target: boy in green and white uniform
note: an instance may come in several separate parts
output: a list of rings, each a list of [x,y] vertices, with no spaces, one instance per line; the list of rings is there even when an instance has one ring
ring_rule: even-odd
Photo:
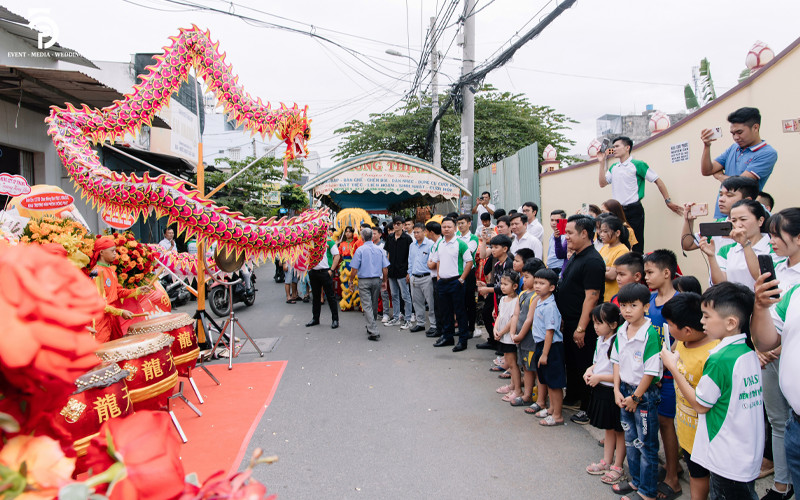
[[[699,420],[692,451],[692,461],[710,470],[710,499],[736,498],[758,500],[753,484],[759,474],[764,448],[764,418],[760,362],[747,337],[754,299],[753,291],[739,283],[723,282],[708,289],[702,296],[703,327],[709,338],[720,339],[718,346],[712,349],[703,369],[703,374],[695,390],[684,377],[676,377],[675,382],[688,402],[699,415]],[[662,352],[665,369],[677,370],[677,356],[665,348]]]

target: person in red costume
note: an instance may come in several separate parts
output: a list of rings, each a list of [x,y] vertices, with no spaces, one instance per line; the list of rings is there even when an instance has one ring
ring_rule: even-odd
[[[95,240],[93,257],[91,261],[94,265],[92,272],[96,272],[95,282],[99,293],[106,301],[106,306],[103,314],[95,319],[95,339],[99,342],[108,342],[122,337],[122,332],[118,318],[129,319],[133,316],[133,312],[120,308],[122,299],[130,297],[135,297],[152,291],[149,286],[140,287],[135,289],[126,289],[119,286],[117,275],[111,264],[117,259],[116,242],[109,236],[104,236]]]

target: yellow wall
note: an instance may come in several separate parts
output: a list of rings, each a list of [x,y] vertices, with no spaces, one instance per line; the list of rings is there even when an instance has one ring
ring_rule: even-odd
[[[797,92],[797,83],[800,79],[800,44],[798,40],[758,73],[716,100],[659,135],[634,146],[633,157],[646,162],[658,173],[668,187],[672,200],[680,204],[687,202],[708,202],[711,215],[699,221],[711,221],[719,183],[712,177],[702,177],[700,173],[700,160],[703,144],[699,137],[701,129],[721,126],[724,132],[723,138],[712,144],[712,159],[722,153],[732,142],[728,129],[727,115],[738,108],[747,106],[759,108],[762,115],[761,137],[778,151],[778,162],[764,189],[776,199],[776,210],[800,205],[798,190],[800,186],[800,133],[782,133],[782,119],[800,118],[800,99]],[[550,211],[563,208],[569,214],[576,212],[584,202],[598,205],[611,197],[611,186],[600,189],[598,181],[598,162],[592,161],[541,175],[542,214],[545,230],[546,244],[551,232],[548,224]],[[699,251],[689,252],[685,258],[680,251],[681,217],[668,210],[655,184],[647,183],[646,194],[643,203],[646,214],[645,241],[646,251],[667,247],[675,252],[684,274],[694,274],[703,283],[707,283],[707,267]],[[689,160],[674,164],[670,163],[669,146],[689,141]]]

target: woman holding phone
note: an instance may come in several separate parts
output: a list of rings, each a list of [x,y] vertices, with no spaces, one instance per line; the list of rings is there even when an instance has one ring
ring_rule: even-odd
[[[700,241],[700,249],[708,256],[712,285],[727,281],[743,284],[752,289],[760,273],[757,255],[770,255],[776,264],[782,259],[776,255],[770,243],[770,235],[761,231],[767,216],[762,204],[749,199],[744,199],[734,204],[730,212],[730,220],[734,227],[729,236],[735,242],[716,249],[714,241],[708,242],[704,237]]]
[[[780,387],[779,380],[781,346],[763,352],[756,350],[762,365],[762,379],[763,395],[767,416],[772,429],[772,458],[774,470],[774,484],[771,491],[777,492],[771,498],[788,498],[792,489],[791,479],[787,463],[784,438],[787,420],[790,414],[790,407]],[[800,208],[789,208],[772,215],[765,225],[771,238],[770,243],[775,252],[782,260],[775,264],[775,274],[780,283],[780,290],[788,290],[800,282]]]

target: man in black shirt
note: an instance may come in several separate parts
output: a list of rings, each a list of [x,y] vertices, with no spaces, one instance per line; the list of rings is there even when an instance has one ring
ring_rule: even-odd
[[[558,285],[556,301],[563,320],[563,333],[567,378],[567,392],[563,406],[577,406],[580,400],[580,411],[570,419],[574,422],[584,424],[590,422],[586,412],[588,407],[590,392],[582,378],[585,371],[592,363],[597,337],[593,329],[590,314],[595,305],[602,301],[604,291],[606,266],[601,256],[592,244],[595,228],[595,219],[584,215],[574,215],[568,218],[565,235],[568,249],[574,252],[567,264]]]
[[[384,325],[391,326],[404,325],[404,321],[409,324],[405,327],[409,327],[412,313],[412,303],[409,284],[406,280],[408,272],[408,264],[409,250],[412,240],[403,230],[404,217],[396,216],[393,220],[393,231],[388,235],[384,249],[388,254],[390,265],[388,269],[389,282],[393,311],[393,317]],[[404,305],[404,315],[401,319],[401,295]]]

